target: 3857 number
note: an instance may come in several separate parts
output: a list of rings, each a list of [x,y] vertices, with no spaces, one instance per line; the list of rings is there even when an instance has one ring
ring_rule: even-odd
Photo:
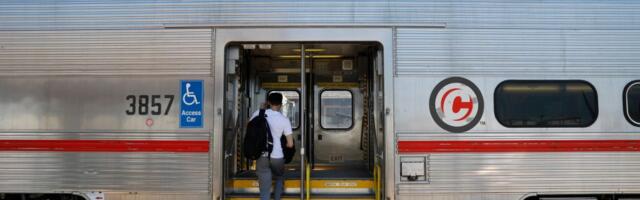
[[[128,115],[135,115],[136,113],[140,115],[148,115],[149,113],[152,115],[167,115],[170,111],[174,99],[174,95],[137,95],[139,96],[133,95],[129,95],[125,97],[129,104],[129,108],[124,112]],[[167,106],[163,106],[163,102],[165,102]]]

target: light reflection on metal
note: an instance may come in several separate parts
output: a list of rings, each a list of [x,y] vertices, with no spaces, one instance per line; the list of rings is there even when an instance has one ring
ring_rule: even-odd
[[[315,49],[311,48],[313,49],[305,49],[305,52],[323,52],[327,50],[325,49],[319,48]],[[300,49],[292,49],[293,52],[299,52],[302,50]]]
[[[310,55],[304,57],[307,58],[341,58],[344,56],[340,55],[313,55],[309,56]],[[279,58],[294,59],[299,59],[300,57],[300,55],[280,55]]]

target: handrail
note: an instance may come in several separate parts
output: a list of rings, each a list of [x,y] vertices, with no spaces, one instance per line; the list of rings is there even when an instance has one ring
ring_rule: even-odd
[[[381,184],[380,172],[380,168],[378,165],[374,165],[374,185],[375,183],[374,190],[375,200],[380,200],[381,193],[380,190]]]
[[[306,177],[305,186],[306,200],[310,200],[310,174],[311,176],[310,164],[307,164],[306,167]]]
[[[300,43],[300,65],[300,75],[301,91],[300,102],[301,108],[300,106],[301,111],[300,113],[301,117],[301,121],[299,129],[301,138],[300,146],[300,166],[301,170],[300,174],[302,179],[304,179],[307,162],[305,162],[305,156],[306,152],[305,147],[306,141],[307,139],[305,135],[306,133],[306,120],[308,117],[306,111],[307,102],[306,97],[306,88],[305,79],[306,75],[305,64],[305,45]],[[305,180],[301,180],[300,191],[300,199],[302,200],[304,197],[304,186],[302,185]]]
[[[375,200],[379,200],[377,199],[378,195],[378,191],[376,185],[377,187],[377,172],[378,170],[377,165],[374,164],[373,176],[374,182],[374,189],[373,187],[374,192],[374,196]]]

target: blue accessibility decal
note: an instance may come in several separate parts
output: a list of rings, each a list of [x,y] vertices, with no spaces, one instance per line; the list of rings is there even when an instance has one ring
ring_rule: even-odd
[[[204,102],[203,93],[203,80],[181,80],[181,95],[180,118],[180,128],[203,128],[203,106]]]

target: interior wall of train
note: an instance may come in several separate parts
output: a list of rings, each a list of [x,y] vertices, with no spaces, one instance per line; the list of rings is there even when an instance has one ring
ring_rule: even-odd
[[[226,54],[224,144],[225,157],[224,162],[225,196],[230,199],[255,196],[258,192],[255,161],[246,159],[242,153],[245,127],[252,113],[264,107],[267,96],[271,93],[279,93],[284,96],[282,112],[292,123],[295,145],[298,149],[292,162],[286,165],[285,196],[298,197],[302,191],[314,198],[348,199],[353,198],[371,198],[375,195],[380,195],[376,184],[383,163],[379,156],[384,152],[380,116],[382,101],[381,49],[378,43],[310,43],[232,43],[227,45]],[[304,147],[306,155],[301,156],[299,150]],[[303,80],[301,71],[303,63],[305,72]],[[304,104],[300,101],[303,94],[306,99]],[[305,189],[301,184],[309,184]]]

